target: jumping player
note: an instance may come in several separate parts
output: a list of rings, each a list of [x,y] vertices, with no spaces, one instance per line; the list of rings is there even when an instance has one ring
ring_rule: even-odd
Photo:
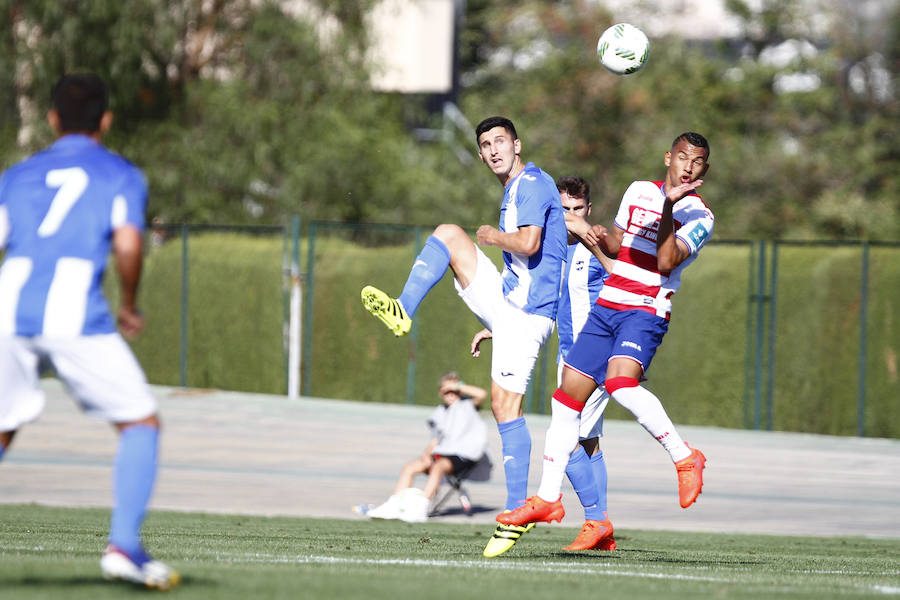
[[[611,232],[593,228],[601,235],[587,239],[600,245],[608,256],[618,258],[612,272],[600,292],[586,324],[566,358],[562,384],[553,395],[551,423],[546,434],[542,478],[538,493],[514,512],[498,514],[497,522],[518,525],[559,520],[565,515],[560,492],[562,476],[578,440],[580,414],[589,396],[601,383],[668,452],[675,465],[678,478],[680,506],[687,509],[702,491],[702,474],[706,460],[701,451],[691,448],[681,439],[657,397],[639,384],[668,328],[672,295],[678,290],[683,270],[692,262],[711,235],[715,217],[695,192],[708,168],[709,146],[705,137],[689,131],[677,137],[663,159],[667,169],[664,181],[636,181],[625,191]]]
[[[373,286],[366,286],[361,293],[364,306],[398,336],[407,334],[412,324],[411,318],[429,290],[442,278],[448,267],[454,272],[456,291],[484,326],[493,331],[491,406],[501,436],[507,488],[506,510],[512,510],[525,503],[532,440],[522,413],[522,400],[540,349],[552,331],[557,310],[560,279],[566,251],[566,230],[558,193],[553,179],[532,163],[525,163],[521,156],[522,144],[511,121],[503,117],[491,117],[478,124],[475,134],[480,158],[497,177],[504,190],[498,228],[483,224],[476,232],[477,246],[460,226],[449,224],[438,225],[413,264],[401,296],[395,299]],[[520,527],[500,524],[483,552],[486,557],[498,556],[510,549],[531,526]],[[492,245],[504,250],[502,274],[477,245]]]
[[[583,241],[591,227],[586,219],[591,213],[590,184],[581,177],[567,176],[556,181],[565,215],[568,237],[567,257],[560,293],[560,303],[557,316],[557,328],[559,345],[557,383],[561,383],[564,359],[582,328],[614,261],[602,253],[597,246]],[[607,516],[607,472],[604,458],[599,446],[599,438],[602,434],[603,414],[610,398],[603,387],[597,387],[587,401],[580,418],[579,444],[572,453],[565,471],[584,509],[585,521],[576,539],[563,550],[614,550],[616,546],[613,527]],[[471,354],[477,357],[480,353],[479,346],[482,341],[491,337],[491,332],[485,328],[474,335]]]
[[[146,179],[137,167],[99,144],[112,122],[106,85],[94,74],[65,74],[54,87],[48,121],[59,138],[50,146],[7,170],[0,178],[0,247],[7,250],[0,272],[0,457],[9,446],[17,429],[39,417],[45,402],[39,383],[39,362],[47,360],[87,414],[111,422],[120,434],[113,475],[114,499],[108,545],[99,565],[105,578],[125,580],[164,590],[179,584],[179,573],[149,555],[143,547],[140,531],[155,480],[159,427],[156,404],[139,365],[119,333],[100,285],[111,248],[119,275],[122,293],[117,322],[125,336],[134,337],[145,325],[135,303],[142,262],[142,241],[147,193]]]

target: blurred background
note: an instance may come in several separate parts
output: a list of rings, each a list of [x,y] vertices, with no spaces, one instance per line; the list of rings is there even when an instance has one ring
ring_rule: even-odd
[[[608,220],[630,180],[660,176],[663,153],[676,134],[693,129],[710,137],[712,170],[702,192],[717,214],[717,237],[898,239],[900,235],[900,157],[897,67],[900,56],[900,5],[892,0],[576,0],[554,2],[519,0],[99,0],[2,0],[0,161],[4,166],[50,141],[44,120],[51,84],[64,70],[91,69],[110,80],[117,122],[109,144],[145,168],[152,188],[151,216],[177,223],[280,223],[292,212],[310,219],[426,224],[447,221],[474,226],[495,220],[498,191],[488,170],[475,168],[473,124],[492,114],[509,115],[520,129],[525,156],[553,175],[580,174],[592,183],[596,215]],[[652,42],[650,63],[634,76],[615,77],[600,67],[595,55],[596,39],[609,24],[629,20],[645,30]]]
[[[299,277],[303,281],[302,393],[311,396],[432,405],[436,378],[451,367],[479,386],[489,383],[488,364],[469,359],[467,342],[478,326],[445,281],[421,310],[411,337],[395,341],[359,307],[359,287],[372,282],[398,294],[418,247],[436,223],[454,222],[469,228],[496,221],[501,188],[475,155],[474,123],[497,113],[513,119],[523,143],[523,156],[556,177],[580,174],[592,184],[593,221],[609,225],[625,187],[634,179],[660,179],[664,153],[681,131],[696,130],[711,140],[711,168],[701,193],[716,215],[716,235],[675,299],[673,327],[651,377],[676,422],[900,438],[900,313],[900,159],[898,82],[900,4],[893,0],[575,0],[552,2],[496,0],[0,0],[0,103],[0,166],[7,166],[53,140],[44,119],[52,84],[63,71],[92,70],[110,82],[116,123],[106,143],[145,169],[150,186],[148,253],[141,299],[150,327],[134,347],[152,383],[283,394],[287,388],[289,287]],[[607,73],[596,60],[596,38],[610,25],[623,20],[639,26],[651,37],[651,59],[639,73],[622,77]],[[546,350],[528,397],[528,410],[542,412],[555,382],[555,342]]]

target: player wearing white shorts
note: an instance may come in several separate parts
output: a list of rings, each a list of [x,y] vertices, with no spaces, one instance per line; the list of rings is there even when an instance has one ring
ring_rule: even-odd
[[[117,322],[126,336],[138,335],[144,324],[135,303],[142,262],[142,241],[147,193],[146,179],[138,168],[99,143],[112,121],[105,83],[93,73],[64,75],[55,86],[48,121],[58,136],[56,143],[13,166],[0,176],[0,247],[7,249],[0,271],[0,457],[7,450],[17,429],[39,417],[45,402],[39,383],[39,364],[48,361],[84,411],[91,416],[112,422],[120,433],[114,469],[114,499],[108,545],[100,563],[103,575],[165,590],[179,583],[179,574],[144,551],[140,530],[155,480],[159,427],[157,404],[148,387],[141,368],[119,333],[101,288],[108,254],[112,250],[121,282],[122,299]]]
[[[578,336],[614,262],[595,248],[596,256],[581,240],[589,227],[587,220],[591,213],[590,186],[582,177],[561,177],[557,182],[569,232],[567,262],[561,289],[557,325],[559,342],[557,384],[561,384],[565,358]],[[613,527],[607,515],[607,471],[603,453],[599,446],[599,439],[603,434],[603,414],[610,398],[604,387],[600,386],[589,396],[580,417],[579,444],[570,457],[566,473],[584,508],[585,522],[575,540],[564,550],[615,550],[616,544],[613,535]]]
[[[476,126],[476,139],[480,158],[497,177],[504,189],[498,228],[484,224],[476,232],[477,245],[458,225],[443,224],[436,228],[415,260],[401,295],[396,299],[371,286],[366,286],[361,293],[364,306],[399,336],[410,331],[412,316],[427,293],[442,277],[448,267],[453,270],[458,293],[478,319],[493,332],[491,407],[501,435],[507,490],[506,510],[514,510],[526,500],[531,440],[522,412],[522,400],[541,346],[552,332],[558,304],[559,287],[566,250],[566,229],[558,192],[552,178],[531,163],[525,163],[520,155],[522,144],[511,121],[502,117],[489,117]],[[509,550],[529,527],[499,525],[484,551],[485,557],[493,557]],[[501,273],[477,246],[492,245],[502,249],[504,265]]]
[[[618,258],[575,344],[567,355],[562,384],[553,395],[551,423],[546,435],[541,483],[536,496],[530,497],[524,506],[514,512],[497,515],[497,522],[519,525],[560,519],[565,515],[560,492],[563,467],[577,444],[580,412],[590,394],[602,383],[614,399],[626,408],[668,453],[677,470],[680,506],[687,509],[701,493],[706,457],[697,449],[692,449],[681,439],[657,397],[639,384],[668,328],[672,297],[680,285],[682,272],[696,257],[713,232],[714,216],[694,190],[704,182],[701,178],[708,170],[709,145],[706,139],[695,132],[679,134],[665,154],[666,175],[664,181],[634,181],[625,193],[616,216],[614,231],[591,230],[601,235],[587,237],[589,242],[599,244],[607,255]]]

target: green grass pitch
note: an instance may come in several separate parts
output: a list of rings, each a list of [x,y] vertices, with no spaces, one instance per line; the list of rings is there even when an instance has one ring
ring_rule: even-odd
[[[231,599],[296,598],[395,600],[410,598],[473,598],[489,600],[555,598],[699,599],[706,598],[900,598],[900,539],[791,537],[626,530],[616,532],[620,548],[613,553],[561,551],[577,532],[576,528],[540,525],[524,537],[514,549],[497,559],[484,559],[480,553],[493,528],[489,525],[430,522],[423,524],[294,518],[271,518],[154,511],[145,526],[146,543],[156,556],[182,571],[183,583],[170,597]],[[147,593],[126,584],[103,582],[98,563],[106,538],[108,510],[57,508],[28,505],[4,505],[0,507],[0,597],[21,600],[35,598],[120,598]]]

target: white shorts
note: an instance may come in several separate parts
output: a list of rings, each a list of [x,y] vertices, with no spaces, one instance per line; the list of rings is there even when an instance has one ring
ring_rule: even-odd
[[[143,372],[129,347],[118,333],[67,338],[18,337],[0,336],[0,431],[12,431],[37,418],[44,407],[44,395],[39,384],[39,363],[42,358],[52,364],[58,376],[85,412],[90,416],[116,423],[132,422],[151,416],[157,412],[157,403],[148,386]]]
[[[579,439],[584,440],[603,436],[603,414],[611,396],[606,391],[605,387],[599,385],[590,396],[586,402],[585,406],[580,415],[580,424]],[[558,366],[557,379],[558,385],[561,385],[562,375],[564,367],[564,361],[559,361]]]
[[[524,394],[528,384],[541,347],[553,331],[554,321],[547,317],[526,312],[508,302],[503,293],[502,278],[496,267],[476,245],[477,263],[475,277],[464,291],[458,281],[453,280],[459,295],[483,325],[492,331],[492,353],[491,374],[492,380],[504,389],[517,394]]]

